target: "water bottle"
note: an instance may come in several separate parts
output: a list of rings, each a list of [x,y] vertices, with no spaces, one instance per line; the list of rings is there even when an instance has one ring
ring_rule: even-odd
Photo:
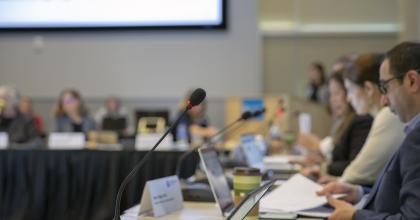
[[[183,150],[187,149],[189,145],[188,142],[188,136],[187,125],[182,123],[183,124],[179,124],[177,130],[176,135],[177,139],[177,143],[176,144],[179,149]]]
[[[277,140],[281,139],[282,135],[281,129],[279,127],[275,122],[271,122],[269,128],[269,135],[271,140]]]

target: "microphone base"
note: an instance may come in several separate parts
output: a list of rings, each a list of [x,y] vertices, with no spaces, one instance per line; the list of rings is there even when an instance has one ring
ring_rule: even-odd
[[[205,183],[195,182],[189,183],[183,183],[181,187],[182,189],[182,193],[184,201],[205,202],[215,202],[215,200],[213,194],[209,185]]]

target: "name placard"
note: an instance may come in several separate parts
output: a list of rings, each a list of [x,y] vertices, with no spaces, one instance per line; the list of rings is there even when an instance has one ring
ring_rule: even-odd
[[[8,133],[4,132],[0,132],[0,149],[6,149],[8,147],[9,143],[9,138]]]
[[[157,142],[160,139],[163,134],[161,133],[154,133],[146,134],[148,133],[144,134],[140,134],[136,135],[135,144],[135,149],[138,150],[150,150]],[[173,150],[174,148],[171,134],[167,134],[169,135],[165,137],[160,144],[158,148],[155,149],[158,151],[164,151]]]
[[[48,147],[51,149],[82,149],[86,146],[85,136],[83,133],[75,132],[54,132],[49,135],[48,140]]]
[[[139,215],[145,215],[157,217],[163,216],[179,210],[183,208],[183,199],[180,186],[178,176],[170,176],[162,178],[153,180],[147,182],[143,192],[140,207]]]

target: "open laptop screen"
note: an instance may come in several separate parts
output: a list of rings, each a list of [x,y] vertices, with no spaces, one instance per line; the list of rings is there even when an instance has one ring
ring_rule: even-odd
[[[234,203],[232,195],[227,181],[225,177],[224,172],[215,150],[211,148],[206,148],[204,149],[199,149],[199,153],[204,166],[207,177],[216,200],[221,210],[223,215],[230,211],[234,208]]]
[[[241,144],[243,151],[245,157],[247,162],[248,166],[258,168],[262,168],[264,154],[258,145],[258,143],[256,139],[256,136],[252,134],[246,134],[241,136],[240,141],[241,139]]]

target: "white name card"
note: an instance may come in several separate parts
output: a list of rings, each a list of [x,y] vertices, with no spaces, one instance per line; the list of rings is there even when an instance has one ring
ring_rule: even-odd
[[[54,132],[49,135],[48,140],[48,147],[51,149],[82,149],[86,146],[85,136],[83,133],[77,132]]]
[[[143,191],[140,207],[139,215],[145,215],[157,217],[163,216],[179,210],[183,208],[183,199],[180,186],[179,181],[177,176],[170,176],[163,178],[147,181],[146,185]]]
[[[161,137],[164,133],[148,133],[150,134],[144,133],[146,134],[139,134],[136,136],[135,145],[135,149],[138,150],[150,150],[157,142]],[[162,141],[158,147],[155,149],[158,151],[173,150],[174,148],[173,139],[171,134],[168,134]]]
[[[9,143],[9,138],[8,133],[4,132],[0,132],[0,149],[6,149],[8,147]]]

